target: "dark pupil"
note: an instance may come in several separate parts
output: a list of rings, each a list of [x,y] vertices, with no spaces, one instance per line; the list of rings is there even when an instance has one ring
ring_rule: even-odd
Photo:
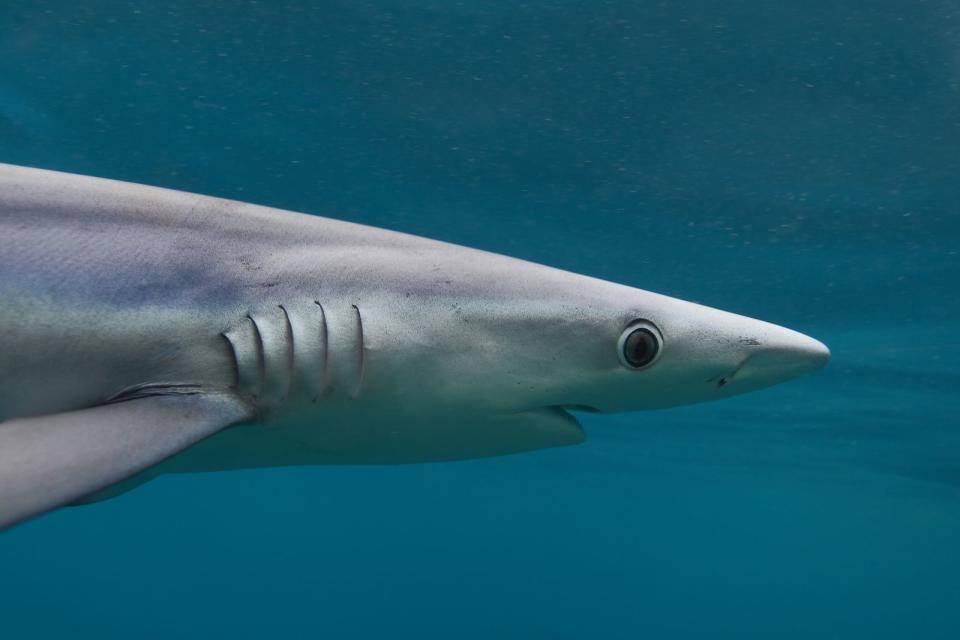
[[[628,336],[624,344],[624,354],[625,358],[630,365],[638,368],[650,363],[657,354],[658,346],[657,338],[647,329],[637,329]]]

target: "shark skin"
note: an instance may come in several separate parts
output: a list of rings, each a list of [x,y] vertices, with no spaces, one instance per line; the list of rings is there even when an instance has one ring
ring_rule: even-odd
[[[581,442],[585,435],[570,410],[609,412],[659,408],[718,399],[776,384],[825,366],[830,352],[821,342],[783,327],[654,293],[479,250],[335,220],[147,186],[0,164],[0,529],[65,504],[112,493],[159,474],[287,465],[413,463],[500,455]]]

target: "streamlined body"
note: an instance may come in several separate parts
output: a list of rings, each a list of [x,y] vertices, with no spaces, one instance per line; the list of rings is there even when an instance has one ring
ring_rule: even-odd
[[[129,482],[168,472],[329,463],[404,463],[489,456],[580,442],[584,433],[567,410],[620,411],[705,401],[773,384],[824,365],[829,353],[818,341],[781,327],[636,289],[473,249],[325,218],[144,186],[0,164],[0,527]]]

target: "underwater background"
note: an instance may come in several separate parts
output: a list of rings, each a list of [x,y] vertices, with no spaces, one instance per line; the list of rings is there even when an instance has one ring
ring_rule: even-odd
[[[828,369],[776,388],[711,404],[635,414],[580,416],[589,438],[580,446],[495,459],[415,466],[276,469],[162,478],[112,501],[53,513],[0,535],[0,638],[385,638],[959,638],[960,634],[960,84],[960,5],[954,0],[780,0],[477,2],[398,0],[305,2],[177,0],[163,2],[0,0],[0,161],[123,179],[347,219],[487,249],[754,316],[814,335],[834,350]]]

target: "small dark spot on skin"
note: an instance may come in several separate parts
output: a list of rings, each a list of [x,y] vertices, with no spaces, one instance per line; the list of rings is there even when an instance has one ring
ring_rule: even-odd
[[[749,337],[741,336],[738,340],[740,344],[748,345],[753,346],[759,346],[762,344],[757,338],[753,337]]]
[[[727,384],[727,378],[725,377],[721,377],[717,384],[718,388],[721,388]]]
[[[241,266],[245,269],[251,271],[259,271],[262,266],[255,264],[251,258],[242,255],[239,259]]]

